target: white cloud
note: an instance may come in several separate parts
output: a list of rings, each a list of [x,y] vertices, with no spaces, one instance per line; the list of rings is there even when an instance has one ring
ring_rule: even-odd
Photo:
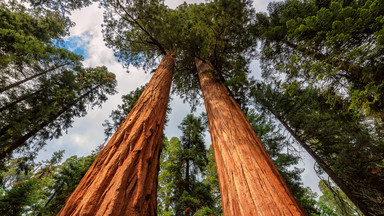
[[[204,2],[204,0],[190,0],[186,1],[174,0],[166,0],[163,2],[171,8],[174,9],[178,6],[182,4],[184,2],[188,2],[186,3],[192,4],[196,3],[196,4]]]
[[[261,12],[259,11],[264,12],[268,11],[267,10],[267,7],[269,3],[274,1],[276,0],[254,0],[253,3],[253,5],[256,10],[256,11]]]

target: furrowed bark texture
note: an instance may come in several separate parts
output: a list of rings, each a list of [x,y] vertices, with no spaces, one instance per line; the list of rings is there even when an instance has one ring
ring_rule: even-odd
[[[76,215],[87,216],[85,215],[100,216],[134,216],[157,215],[157,207],[156,195],[159,166],[159,160],[162,144],[162,135],[175,61],[176,52],[165,55],[149,83],[132,110],[104,148],[72,194],[67,200],[65,205],[58,214],[62,216]]]
[[[214,77],[213,68],[209,62],[203,62],[200,60],[196,60],[196,64],[207,113],[209,126],[218,175],[224,215],[230,216],[235,215],[254,216],[259,215],[272,216],[285,215],[283,216],[298,215],[307,215],[302,209],[291,194],[255,133],[238,105],[228,91],[220,79]]]

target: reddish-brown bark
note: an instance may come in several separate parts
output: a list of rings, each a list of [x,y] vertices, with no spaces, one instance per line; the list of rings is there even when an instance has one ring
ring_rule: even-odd
[[[174,66],[176,52],[164,56],[158,68],[134,107],[125,120],[112,137],[106,146],[99,155],[76,189],[67,200],[65,205],[61,210],[58,215],[64,216],[75,215],[110,216],[124,215],[134,216],[157,215],[157,208],[156,194],[159,165],[159,158],[162,145],[162,135]]]
[[[254,216],[258,215],[273,216],[282,215],[286,216],[295,215],[307,215],[302,209],[291,194],[252,128],[240,108],[221,81],[214,76],[212,65],[208,62],[203,62],[200,60],[196,60],[196,65],[198,70],[200,83],[204,98],[208,119],[210,132],[219,180],[224,215],[230,216],[235,215]]]

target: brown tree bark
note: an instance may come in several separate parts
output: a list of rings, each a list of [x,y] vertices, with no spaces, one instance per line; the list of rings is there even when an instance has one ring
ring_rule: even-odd
[[[104,148],[72,194],[67,200],[65,205],[61,210],[58,215],[65,216],[73,215],[112,216],[136,216],[157,215],[157,205],[156,196],[159,166],[159,161],[162,144],[162,135],[175,61],[176,51],[165,55],[149,83],[132,110]]]
[[[209,126],[218,175],[224,215],[230,216],[234,215],[238,216],[242,215],[246,216],[250,215],[254,216],[259,215],[271,216],[307,215],[293,197],[272,162],[263,146],[251,127],[242,111],[219,78],[215,77],[212,65],[208,62],[203,62],[200,60],[196,60],[196,64],[207,113]]]

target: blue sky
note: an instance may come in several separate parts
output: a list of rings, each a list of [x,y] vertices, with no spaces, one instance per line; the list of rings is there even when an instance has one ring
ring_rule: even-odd
[[[89,41],[83,41],[83,38],[79,36],[73,36],[64,39],[64,47],[62,48],[65,48],[75,53],[76,54],[83,56],[84,58],[88,58],[89,57],[88,50],[86,47],[89,43]]]

